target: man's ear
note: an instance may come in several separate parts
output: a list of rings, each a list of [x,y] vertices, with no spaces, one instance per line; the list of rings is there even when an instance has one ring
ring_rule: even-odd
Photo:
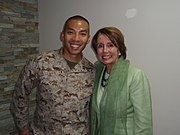
[[[61,32],[60,35],[60,40],[63,41],[64,41],[64,32]]]
[[[87,44],[90,42],[91,38],[90,34],[87,42]]]

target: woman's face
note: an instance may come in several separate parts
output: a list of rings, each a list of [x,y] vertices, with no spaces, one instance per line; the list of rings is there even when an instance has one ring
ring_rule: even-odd
[[[118,61],[119,55],[119,50],[111,41],[106,35],[100,34],[99,33],[97,40],[97,53],[99,61],[100,61],[106,65],[106,66],[110,66],[111,67]]]

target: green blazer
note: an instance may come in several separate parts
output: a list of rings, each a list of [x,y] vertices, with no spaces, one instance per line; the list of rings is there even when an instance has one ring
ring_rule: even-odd
[[[149,81],[143,71],[134,67],[126,60],[120,59],[116,65],[112,69],[108,81],[108,83],[105,89],[100,102],[99,106],[98,108],[97,97],[98,89],[101,84],[101,75],[105,66],[101,63],[96,64],[96,75],[93,93],[91,98],[90,111],[90,135],[153,135],[152,116],[152,110],[151,97]]]

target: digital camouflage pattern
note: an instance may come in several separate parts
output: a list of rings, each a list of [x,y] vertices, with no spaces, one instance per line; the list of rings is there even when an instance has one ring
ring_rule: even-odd
[[[34,122],[32,122],[31,127],[33,134],[40,135],[88,135],[88,107],[90,96],[92,91],[94,76],[94,68],[93,64],[89,62],[85,57],[72,69],[69,68],[66,61],[62,56],[62,49],[59,50],[57,50],[44,53],[29,61],[20,75],[14,91],[13,97],[10,108],[16,124],[19,130],[23,130],[29,128],[29,124],[30,122],[29,118],[28,105],[28,98],[31,93],[33,88],[37,86],[37,93],[36,100],[37,104],[36,109],[34,116]]]

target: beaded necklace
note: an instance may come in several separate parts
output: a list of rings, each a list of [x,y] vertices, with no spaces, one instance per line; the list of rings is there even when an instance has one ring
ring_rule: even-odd
[[[106,67],[104,71],[103,70],[103,75],[101,81],[101,86],[104,87],[106,86],[108,81],[109,75],[107,72]]]

